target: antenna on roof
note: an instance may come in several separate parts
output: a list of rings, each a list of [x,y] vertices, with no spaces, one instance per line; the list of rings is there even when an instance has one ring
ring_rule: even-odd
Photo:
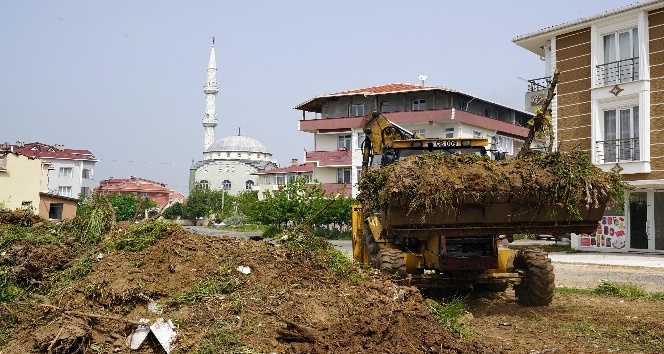
[[[241,127],[238,127],[238,136],[241,136]]]
[[[427,76],[423,74],[421,75],[419,75],[419,79],[421,82],[421,86],[424,86],[424,83],[427,78]]]

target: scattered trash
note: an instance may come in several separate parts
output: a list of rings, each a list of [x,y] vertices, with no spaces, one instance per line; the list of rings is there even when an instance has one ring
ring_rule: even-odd
[[[96,259],[98,261],[102,260],[104,258],[105,254],[101,252],[97,254]]]
[[[246,275],[251,273],[251,268],[249,266],[245,266],[241,265],[237,267],[236,270]]]
[[[138,322],[143,323],[126,338],[126,346],[133,350],[138,350],[146,339],[150,332],[153,334],[164,350],[168,354],[174,348],[173,344],[177,336],[175,329],[175,326],[171,320],[165,321],[164,318],[158,318],[153,324],[148,327],[150,320],[142,318]]]
[[[162,318],[158,318],[150,327],[150,329],[157,339],[162,346],[166,353],[170,353],[172,349],[173,343],[177,337],[177,333],[175,331],[175,326],[171,320],[166,321]]]
[[[132,332],[126,339],[126,344],[130,349],[135,350],[139,349],[142,344],[147,337],[150,332],[150,328],[146,325],[151,321],[148,319],[142,318],[138,321],[145,324],[143,325],[139,325],[137,329]]]
[[[154,301],[150,300],[148,303],[148,311],[155,314],[159,314],[163,313],[163,306],[158,301]]]
[[[512,324],[507,322],[500,322],[499,321],[498,326],[512,326]]]

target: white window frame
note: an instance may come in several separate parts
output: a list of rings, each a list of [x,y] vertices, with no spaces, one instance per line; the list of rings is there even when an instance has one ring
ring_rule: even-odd
[[[514,155],[514,140],[513,138],[500,135],[496,135],[496,144],[495,149],[499,151],[499,152],[503,152],[509,155]]]
[[[282,174],[279,174],[275,175],[275,184],[278,185],[284,185],[285,183],[285,176]]]
[[[337,171],[337,183],[341,184],[352,183],[352,172],[351,168],[347,167],[343,167],[345,168],[338,168]]]
[[[444,129],[444,138],[446,138],[451,139],[449,138],[454,138],[455,128],[451,127],[451,128],[449,127]]]
[[[426,103],[426,99],[415,99],[411,101],[411,110],[413,111],[417,111],[426,110],[427,108]]]
[[[380,112],[383,113],[390,112],[389,109],[389,101],[381,101],[380,104]]]
[[[366,134],[362,132],[358,132],[357,135],[357,149],[361,149],[366,136]]]
[[[73,168],[71,167],[61,167],[59,168],[58,177],[71,178],[73,177]]]
[[[222,183],[222,189],[228,191],[226,190],[231,190],[232,186],[232,184],[230,180],[224,180]]]
[[[263,178],[263,184],[266,185],[270,185],[272,181],[272,179],[270,175],[264,175]]]
[[[352,135],[348,134],[344,134],[346,135],[339,135],[337,141],[337,146],[338,150],[343,150],[341,149],[349,150],[351,149],[352,139]]]
[[[484,138],[484,133],[482,131],[474,130],[472,131],[473,137],[474,138]]]
[[[67,197],[71,197],[72,195],[72,186],[59,186],[58,189],[58,195]]]
[[[648,69],[648,65],[649,59],[646,50],[649,40],[648,36],[647,13],[642,11],[623,14],[612,19],[603,21],[591,27],[591,31],[592,79],[592,87],[595,88],[611,86],[616,84],[616,82],[604,84],[600,77],[597,66],[605,64],[604,45],[604,36],[614,33],[624,32],[636,28],[638,32],[638,56],[638,80],[645,80],[649,78]]]
[[[356,117],[363,116],[365,115],[364,110],[364,104],[352,104],[348,106],[348,116],[351,117]]]
[[[84,168],[83,170],[82,168],[82,178],[85,179],[92,179],[93,173],[92,169],[88,169]]]

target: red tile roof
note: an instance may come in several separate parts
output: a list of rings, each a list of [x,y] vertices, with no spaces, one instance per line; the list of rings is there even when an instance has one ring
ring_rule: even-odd
[[[416,111],[384,113],[385,117],[397,124],[434,121],[439,122],[452,122],[456,121],[465,124],[471,125],[490,130],[494,130],[502,134],[523,139],[527,137],[528,133],[528,129],[494,119],[459,110],[454,109],[454,119],[452,119],[452,109],[441,109],[439,110],[432,110]],[[300,131],[309,132],[315,132],[346,128],[349,129],[358,129],[364,126],[367,117],[353,117],[349,118],[333,118],[309,120],[302,120],[299,122],[300,126]]]
[[[160,206],[165,206],[171,199],[182,201],[186,199],[182,194],[171,189],[167,188],[165,184],[132,176],[128,179],[109,179],[100,181],[100,186],[94,189],[99,190],[104,194],[118,194],[147,193],[149,198],[154,200]]]
[[[30,157],[34,157],[56,159],[83,160],[90,161],[98,161],[89,150],[73,149],[68,149],[58,145],[50,145],[36,142],[34,143],[27,143],[23,144],[9,145],[9,149],[22,155]]]
[[[383,85],[369,87],[343,91],[338,92],[325,95],[323,96],[335,96],[339,95],[360,94],[381,94],[402,92],[409,91],[414,91],[434,89],[437,87],[431,86],[417,85],[405,83],[392,83]]]

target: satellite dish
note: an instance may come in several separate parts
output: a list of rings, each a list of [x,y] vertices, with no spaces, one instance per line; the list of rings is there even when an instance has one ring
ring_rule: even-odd
[[[419,78],[420,81],[425,81],[427,78],[427,76],[425,75],[420,75]]]

